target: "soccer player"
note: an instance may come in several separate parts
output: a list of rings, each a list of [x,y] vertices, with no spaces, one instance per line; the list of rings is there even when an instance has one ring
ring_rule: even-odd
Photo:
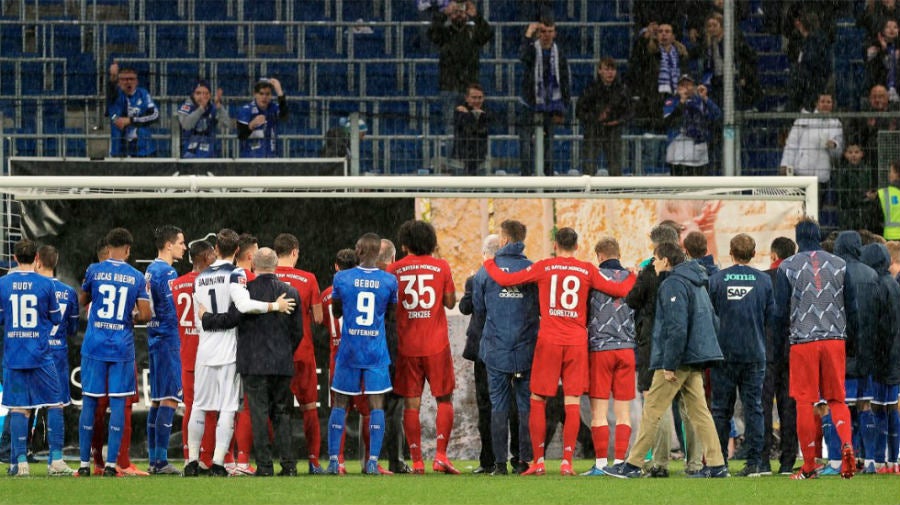
[[[231,447],[226,455],[225,466],[231,476],[252,476],[256,473],[250,462],[250,457],[253,445],[252,422],[250,412],[248,395],[242,394],[243,408],[236,414],[234,433]],[[241,233],[238,239],[238,247],[235,255],[234,264],[244,270],[248,282],[254,280],[256,275],[252,268],[252,260],[255,254],[259,249],[258,238],[250,233]],[[236,448],[237,462],[229,463]]]
[[[395,367],[396,392],[404,398],[403,424],[413,462],[413,474],[425,474],[421,445],[421,428],[419,412],[424,384],[426,379],[437,402],[436,431],[436,453],[432,467],[433,471],[451,474],[460,474],[447,457],[446,452],[453,425],[452,393],[455,387],[454,367],[451,355],[446,314],[444,308],[452,309],[456,302],[456,294],[449,265],[447,261],[431,256],[437,246],[437,237],[432,225],[423,221],[409,220],[402,224],[398,232],[401,249],[408,255],[386,267],[387,271],[395,275],[402,290],[402,298],[397,307],[398,355]]]
[[[106,236],[109,259],[88,266],[79,301],[82,306],[90,305],[87,328],[81,350],[83,402],[79,427],[81,464],[77,474],[82,477],[90,476],[91,433],[93,429],[97,397],[109,396],[110,414],[108,437],[108,454],[117,456],[122,440],[125,419],[126,397],[136,394],[136,386],[133,324],[149,321],[151,313],[148,291],[143,275],[127,263],[133,241],[131,233],[123,228],[114,228]],[[116,464],[107,460],[103,476],[117,476]]]
[[[344,317],[341,332],[341,341],[336,358],[334,377],[331,388],[335,395],[335,404],[330,414],[328,439],[329,459],[327,473],[336,475],[340,473],[338,456],[346,418],[346,413],[351,397],[364,394],[368,397],[370,408],[369,444],[370,452],[364,468],[365,473],[371,475],[382,475],[378,462],[385,429],[384,397],[392,388],[389,370],[390,359],[385,332],[385,316],[397,303],[398,283],[392,275],[377,268],[375,261],[378,256],[381,245],[380,236],[368,232],[357,241],[356,252],[361,264],[357,267],[336,273],[333,284],[332,305],[333,317]]]
[[[59,257],[57,249],[46,244],[38,249],[34,266],[35,272],[52,280],[61,315],[61,321],[51,331],[49,341],[50,354],[54,362],[59,388],[59,406],[48,408],[47,418],[50,453],[48,460],[48,476],[71,476],[74,472],[62,459],[62,451],[64,443],[64,424],[63,407],[70,404],[68,349],[67,341],[70,336],[74,337],[78,328],[79,308],[77,294],[74,288],[65,284],[54,277],[54,273]]]
[[[10,425],[11,447],[10,463],[16,465],[15,475],[25,477],[30,475],[26,449],[31,410],[46,406],[54,410],[61,410],[59,383],[49,343],[54,326],[62,322],[62,313],[56,297],[53,281],[33,271],[38,246],[32,241],[24,239],[14,245],[14,258],[19,268],[0,279],[0,321],[4,326],[3,381],[4,387],[2,405],[10,410],[8,421]],[[56,460],[51,463],[51,475],[66,475],[65,463],[61,459],[61,446],[54,444],[50,449],[60,453]],[[62,438],[52,434],[53,439]]]
[[[742,232],[731,239],[729,252],[735,265],[709,276],[709,296],[719,318],[718,341],[725,361],[710,370],[710,382],[712,386],[712,413],[723,454],[727,460],[728,442],[736,397],[736,391],[740,393],[745,426],[744,443],[747,449],[746,463],[739,476],[754,477],[770,472],[767,454],[762,454],[764,422],[761,396],[765,377],[766,359],[766,328],[774,319],[775,310],[771,277],[749,266],[755,255],[755,240]]]
[[[234,430],[234,420],[240,402],[239,389],[239,380],[236,370],[236,329],[205,331],[201,327],[195,369],[195,398],[190,420],[188,446],[189,460],[184,469],[184,475],[191,477],[199,475],[200,469],[198,460],[201,440],[205,429],[206,412],[218,412],[215,446],[210,474],[214,476],[228,476],[224,466],[225,454],[229,450]],[[195,281],[194,294],[195,303],[204,305],[213,314],[225,313],[233,302],[241,313],[263,313],[272,311],[291,312],[295,302],[282,296],[275,302],[269,303],[252,300],[246,289],[247,278],[244,270],[233,264],[239,241],[238,234],[230,229],[223,229],[217,234],[215,247],[218,259],[209,267],[198,275]]]
[[[147,420],[147,437],[149,461],[149,473],[156,474],[180,475],[180,471],[168,462],[168,446],[175,410],[183,396],[179,342],[178,320],[173,297],[172,284],[178,276],[171,263],[182,259],[186,248],[183,232],[175,226],[163,225],[155,230],[154,237],[159,256],[147,267],[145,278],[150,294],[152,317],[148,324],[149,372],[151,395],[151,403]]]
[[[197,240],[190,245],[190,259],[193,265],[192,271],[175,279],[171,286],[178,322],[181,341],[180,346],[180,355],[182,375],[183,399],[185,410],[182,421],[183,457],[188,460],[188,430],[194,398],[195,366],[200,331],[195,326],[196,317],[193,302],[194,282],[198,274],[215,261],[215,252],[213,246],[205,240]],[[200,465],[202,470],[208,470],[212,463],[212,448],[215,442],[215,433],[214,426],[216,422],[215,413],[209,412],[206,418],[206,428],[200,446]]]
[[[581,475],[590,476],[604,475],[603,469],[608,466],[609,441],[610,429],[607,418],[610,392],[614,401],[613,406],[616,422],[614,429],[614,465],[623,462],[627,451],[631,434],[630,403],[635,397],[636,383],[634,311],[620,298],[614,298],[597,290],[590,293],[588,324],[589,371],[590,382],[589,391],[591,410],[591,431],[596,457],[594,467]],[[630,273],[619,263],[620,251],[618,242],[613,237],[604,237],[598,241],[594,248],[601,275],[616,280],[623,280]]]
[[[816,424],[813,405],[821,398],[827,402],[841,442],[841,477],[850,478],[855,474],[855,458],[851,440],[851,421],[849,411],[844,401],[845,345],[847,328],[856,328],[855,319],[857,315],[855,285],[849,279],[845,260],[820,249],[820,227],[812,218],[805,218],[797,224],[795,230],[799,252],[779,264],[774,286],[778,331],[775,349],[777,353],[785,337],[789,336],[790,395],[796,400],[798,437],[804,460],[803,466],[791,478],[797,480],[817,477],[815,453]]]
[[[634,284],[634,276],[630,275],[620,282],[606,279],[596,267],[574,257],[578,244],[578,234],[571,228],[565,227],[557,230],[554,246],[557,257],[541,260],[521,271],[509,273],[500,270],[493,259],[485,261],[484,266],[491,278],[501,286],[529,283],[537,283],[541,317],[531,376],[531,403],[529,419],[534,462],[522,475],[545,475],[544,455],[546,431],[546,399],[555,396],[561,379],[564,397],[565,418],[563,432],[563,458],[560,468],[561,475],[573,475],[572,462],[580,421],[579,405],[581,396],[588,388],[587,307],[591,288],[618,298],[626,295]]]
[[[295,268],[299,255],[299,241],[293,234],[281,233],[274,239],[274,249],[278,257],[278,265],[275,272],[278,279],[289,284],[297,290],[300,296],[300,307],[303,317],[303,335],[309,337],[302,339],[294,354],[295,375],[291,383],[291,388],[299,404],[303,417],[304,432],[308,450],[308,470],[310,474],[323,474],[319,461],[321,442],[320,424],[317,410],[318,388],[317,369],[313,344],[311,320],[321,325],[323,318],[321,295],[315,274]]]

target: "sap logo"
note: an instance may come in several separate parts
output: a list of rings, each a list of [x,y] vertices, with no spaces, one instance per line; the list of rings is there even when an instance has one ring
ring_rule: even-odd
[[[727,300],[741,300],[750,293],[753,289],[753,287],[745,287],[736,286],[732,287],[728,287],[727,292]]]

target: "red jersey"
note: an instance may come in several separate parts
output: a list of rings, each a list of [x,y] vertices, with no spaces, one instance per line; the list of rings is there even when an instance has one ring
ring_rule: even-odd
[[[332,311],[332,294],[333,288],[330,286],[321,293],[321,301],[323,308],[323,326],[329,331],[330,361],[331,366],[330,368],[333,372],[335,360],[337,350],[341,340],[341,323],[340,319],[334,318]]]
[[[299,361],[302,356],[313,357],[314,353],[311,322],[313,318],[311,306],[321,304],[321,295],[315,275],[309,272],[286,266],[278,266],[275,271],[277,278],[297,289],[300,296],[300,306],[303,322],[303,339],[294,354],[294,361]]]
[[[257,276],[254,272],[249,269],[243,269],[244,273],[245,273],[247,282],[254,280]]]
[[[446,260],[435,258],[430,255],[417,256],[411,254],[387,267],[387,271],[398,277],[400,302],[397,308],[398,353],[411,357],[430,356],[440,352],[449,345],[448,324],[443,302],[444,295],[448,293],[456,293],[449,264]]]
[[[186,371],[194,371],[196,358],[199,341],[199,331],[195,326],[195,316],[193,299],[194,287],[194,282],[199,273],[192,271],[175,279],[171,284],[171,289],[178,319],[178,327],[181,340],[180,353],[182,369]]]
[[[620,298],[626,296],[636,281],[633,273],[620,283],[606,278],[595,265],[571,257],[555,257],[541,260],[518,272],[508,273],[499,269],[493,259],[487,260],[484,265],[490,277],[503,287],[526,283],[536,283],[538,287],[541,316],[539,331],[539,337],[557,345],[587,345],[587,318],[590,290],[595,289],[616,298]]]

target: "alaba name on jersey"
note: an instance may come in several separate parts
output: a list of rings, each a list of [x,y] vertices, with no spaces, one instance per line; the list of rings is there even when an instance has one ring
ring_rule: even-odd
[[[443,304],[444,294],[456,291],[448,261],[428,255],[419,256],[410,254],[388,266],[387,270],[395,275],[398,281],[399,299],[397,310],[398,352],[405,356],[430,356],[442,351],[449,343],[447,319]]]
[[[397,304],[397,281],[392,275],[377,268],[364,268],[359,266],[352,269],[336,272],[333,283],[332,299],[341,301],[343,320],[341,327],[341,341],[337,351],[336,362],[337,366],[349,366],[357,368],[368,368],[385,367],[390,364],[390,356],[388,351],[385,327],[385,316],[389,304]]]
[[[303,335],[308,336],[312,335],[312,329],[311,322],[313,318],[311,310],[311,306],[318,303],[321,297],[316,277],[312,273],[286,266],[277,266],[275,272],[276,278],[294,287],[298,292],[300,298],[298,310],[300,310],[303,317]],[[295,351],[294,360],[297,361],[302,355],[314,356],[313,338],[303,338]]]
[[[144,275],[124,261],[109,259],[89,266],[81,289],[90,294],[91,302],[86,333],[82,347],[82,355],[98,360],[116,362],[130,361],[135,359],[132,314],[138,299],[150,300]]]
[[[194,284],[194,295],[196,302],[203,305],[210,313],[217,314],[227,313],[232,302],[234,289],[246,290],[247,277],[243,269],[227,261],[218,260],[198,275]],[[236,362],[236,328],[212,331],[203,330],[196,318],[195,323],[200,329],[196,363],[208,366],[219,366]]]
[[[148,344],[151,348],[160,345],[175,346],[179,345],[178,318],[175,308],[171,285],[178,276],[176,270],[164,260],[157,258],[146,268],[145,279],[149,288],[152,313],[151,320],[147,323],[148,333]]]
[[[78,297],[75,289],[68,285],[54,278],[52,280],[57,301],[60,308],[61,319],[60,323],[53,327],[50,334],[49,343],[50,349],[56,351],[67,352],[68,347],[67,342],[68,337],[75,335],[78,327],[79,309]]]
[[[0,315],[5,329],[3,363],[4,367],[12,369],[40,368],[47,358],[49,347],[49,337],[54,325],[60,323],[61,311],[55,295],[53,282],[48,278],[34,272],[22,271],[13,271],[0,279]]]
[[[171,289],[178,321],[178,330],[181,341],[180,348],[180,353],[183,370],[190,371],[194,370],[199,340],[199,331],[195,324],[195,316],[193,298],[195,280],[199,273],[192,271],[175,279],[171,285]]]

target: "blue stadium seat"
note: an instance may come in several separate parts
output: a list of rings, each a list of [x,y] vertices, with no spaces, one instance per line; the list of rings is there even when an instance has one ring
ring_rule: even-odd
[[[352,94],[348,72],[349,65],[345,63],[316,63],[315,67],[317,77],[318,95],[327,95],[346,96]]]
[[[617,0],[588,0],[587,5],[586,20],[590,22],[608,22],[618,20],[616,13],[616,6]]]
[[[301,85],[298,74],[298,65],[295,63],[266,63],[266,77],[276,77],[280,82],[284,91],[287,96],[295,96],[308,91],[308,83],[304,81]]]
[[[491,20],[496,21],[510,22],[519,20],[519,11],[521,6],[517,0],[491,0],[490,13]]]
[[[38,95],[45,94],[44,84],[45,80],[44,65],[40,62],[24,61],[20,63],[20,69],[21,73],[19,77],[21,84],[21,90],[23,95]]]
[[[23,53],[23,26],[19,24],[2,24],[0,27],[0,50],[4,56],[15,56]]]
[[[137,26],[117,25],[107,25],[105,30],[106,36],[105,44],[126,45],[137,46],[139,43],[139,35]]]
[[[389,147],[391,159],[391,166],[386,168],[385,172],[393,174],[416,174],[419,168],[423,168],[422,149],[420,141],[412,139],[389,139]]]
[[[402,85],[404,83],[398,82],[398,64],[394,63],[370,63],[365,65],[366,71],[366,92],[368,96],[399,96],[407,92]]]
[[[157,45],[157,53],[160,57],[169,58],[179,58],[183,57],[196,56],[199,44],[194,43],[194,51],[188,51],[188,29],[187,25],[162,25],[156,25]]]
[[[178,9],[179,0],[153,0],[145,3],[145,17],[149,20],[179,20]]]
[[[526,27],[523,25],[516,25],[512,26],[504,26],[501,28],[502,44],[502,57],[504,58],[519,59],[520,51]]]
[[[251,74],[248,70],[247,64],[243,63],[217,62],[215,66],[216,86],[223,88],[226,95],[246,96],[252,92],[252,86],[255,81],[255,74]]]
[[[244,20],[253,21],[271,21],[276,20],[276,0],[243,0],[243,6]],[[303,10],[305,2],[297,6]]]
[[[410,103],[407,101],[378,101],[375,120],[378,126],[377,132],[381,135],[408,134],[413,132],[417,129],[411,126],[417,123],[412,116],[410,110]]]
[[[764,53],[759,55],[758,56],[758,62],[759,68],[768,70],[785,69],[790,67],[787,55],[783,53]]]
[[[19,138],[15,138],[12,148],[14,150],[8,154],[12,156],[37,156],[37,140],[33,138]],[[20,134],[34,134],[35,130],[32,128],[18,128],[7,131],[13,135]]]
[[[182,96],[186,97],[191,94],[200,74],[199,64],[195,63],[177,62],[164,62],[162,68],[164,73],[163,78],[166,83],[167,94],[171,96]]]
[[[595,79],[595,64],[592,62],[587,62],[585,63],[570,63],[571,81],[571,91],[574,96],[578,96],[582,95],[584,91]]]
[[[62,24],[52,25],[53,43],[52,56],[59,57],[68,57],[77,54],[81,52],[81,33],[82,27],[75,25]]]
[[[238,31],[236,26],[216,25],[209,25],[206,30],[206,56],[213,58],[234,58],[239,56],[242,51],[238,46]]]
[[[196,3],[196,9],[194,13],[194,19],[201,21],[229,20],[228,9],[229,0],[202,0],[197,2]]]
[[[343,9],[341,13],[338,13],[343,21],[355,21],[359,19],[366,21],[374,20],[375,16],[372,0],[343,0]]]
[[[68,135],[65,140],[65,155],[69,157],[86,157],[86,144],[85,139],[80,137],[85,133],[81,128],[67,128],[62,132]]]
[[[304,38],[306,50],[305,59],[311,59],[332,58],[337,55],[336,44],[336,29],[332,26],[316,24],[317,25],[306,25]]]
[[[419,14],[416,3],[411,1],[401,1],[392,3],[392,21],[413,21],[419,19]]]
[[[374,26],[372,34],[352,34],[354,44],[354,48],[352,57],[357,59],[376,58],[383,58],[387,56],[385,49],[385,34],[383,28]]]
[[[76,95],[80,96],[89,95],[98,95],[95,60],[93,53],[79,53],[69,57],[67,64],[67,87],[65,91],[69,95]]]
[[[616,59],[627,59],[630,53],[631,31],[630,27],[626,26],[610,26],[601,28],[600,37],[601,56],[607,56]]]
[[[264,55],[285,54],[284,47],[286,47],[286,29],[282,26],[268,26],[256,25],[254,29],[254,40],[257,47],[257,54]],[[271,49],[265,47],[270,45]]]
[[[306,0],[300,5],[296,5],[294,9],[294,16],[297,21],[318,21],[327,19],[325,13],[325,4],[327,0]]]
[[[774,35],[745,33],[745,40],[757,53],[774,52],[779,52],[782,50],[781,37]]]
[[[437,63],[427,62],[416,64],[415,67],[416,95],[421,96],[435,96],[439,94],[438,77],[439,73]]]

